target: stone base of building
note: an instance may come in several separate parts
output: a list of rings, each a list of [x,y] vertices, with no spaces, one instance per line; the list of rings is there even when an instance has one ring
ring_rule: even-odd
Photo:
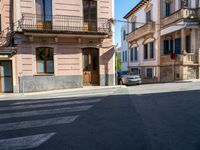
[[[173,65],[175,66],[171,65],[167,65],[165,66],[161,66],[160,69],[160,81],[163,82],[168,82],[178,80],[186,80],[195,79],[199,79],[200,75],[199,77],[199,65]]]
[[[26,76],[20,77],[19,92],[37,92],[42,91],[55,90],[66,89],[75,88],[79,88],[83,87],[82,76],[75,75],[73,76]]]
[[[23,93],[30,92],[38,92],[43,91],[58,90],[76,88],[82,88],[83,86],[83,77],[78,75],[75,75],[71,76],[26,76],[20,77],[19,82],[20,83],[19,86],[14,88],[14,93],[16,93],[21,92],[19,93],[25,92]],[[115,75],[100,75],[100,86],[113,86],[115,82]]]

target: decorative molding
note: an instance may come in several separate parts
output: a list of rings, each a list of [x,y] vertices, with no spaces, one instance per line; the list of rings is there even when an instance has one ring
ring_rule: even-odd
[[[131,22],[135,22],[137,18],[135,15],[132,15],[130,20]]]
[[[149,2],[146,4],[144,11],[145,9],[145,12],[147,12],[151,10],[152,10],[153,6],[153,4]]]

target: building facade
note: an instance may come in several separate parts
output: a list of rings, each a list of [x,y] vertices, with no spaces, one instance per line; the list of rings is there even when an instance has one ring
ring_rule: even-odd
[[[128,44],[126,40],[127,26],[128,25],[125,25],[121,27],[121,47],[120,49],[121,53],[122,67],[122,71],[127,71],[128,69]]]
[[[159,6],[158,0],[142,0],[138,5],[133,8],[124,18],[128,20],[127,27],[127,37],[126,37],[128,44],[128,65],[129,71],[133,72],[135,74],[140,74],[141,77],[144,83],[154,82],[158,82],[159,80],[159,75],[160,71],[159,64],[159,49],[160,51],[159,44],[160,40],[158,30],[159,32],[159,26],[156,25],[159,24],[159,16],[157,15],[159,12],[158,8]]]
[[[135,67],[139,69],[146,65],[145,69],[138,71],[143,78],[147,78],[152,77],[153,80],[148,80],[151,82],[167,82],[176,80],[199,79],[200,75],[200,58],[199,54],[200,44],[200,33],[199,35],[200,27],[199,23],[200,17],[200,13],[199,0],[142,0],[139,4],[130,11],[125,17],[129,22],[128,24],[129,32],[126,38],[129,44],[129,68],[132,69]],[[137,52],[138,58],[136,59],[135,51],[139,51]],[[143,79],[144,82],[149,82],[145,79]],[[152,66],[152,69],[149,67]]]
[[[199,0],[182,0],[184,1],[178,0],[168,1],[162,0],[160,8],[161,12],[160,14],[161,20],[161,30],[160,34],[161,38],[161,54],[160,58],[161,74],[161,81],[181,80],[194,79],[200,79],[200,71],[199,73],[200,67],[199,51],[200,49],[200,26],[199,22],[200,18],[200,13]],[[173,53],[176,57],[173,61],[169,56]]]
[[[0,92],[29,92],[84,87],[82,86],[98,85],[102,86],[115,84],[115,61],[113,41],[113,30],[114,0],[101,0],[97,1],[93,0],[73,0],[69,1],[55,0],[31,0],[27,1],[21,0],[5,0],[0,2],[1,12],[0,58],[1,77],[0,84]]]

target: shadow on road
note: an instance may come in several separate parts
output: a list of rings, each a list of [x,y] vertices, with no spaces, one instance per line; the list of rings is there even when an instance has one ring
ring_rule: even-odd
[[[8,117],[9,118],[0,119],[0,140],[29,135],[48,133],[56,133],[56,134],[37,147],[31,148],[28,149],[47,150],[101,150],[200,150],[200,90],[195,91],[191,91],[164,93],[160,93],[137,95],[130,95],[126,94],[116,95],[112,95],[104,97],[76,98],[67,98],[31,101],[0,101],[0,114]],[[70,116],[79,116],[75,120],[69,123],[64,123],[56,124],[48,122],[45,126],[37,127],[22,128],[10,127],[12,130],[7,131],[1,124],[28,121],[26,122],[37,120],[39,119],[45,121],[46,119],[67,117]],[[27,112],[23,117],[9,117],[9,113],[20,113],[37,110],[44,113],[34,115],[30,113],[30,116],[26,116]],[[68,107],[72,108],[82,106],[92,106],[85,110],[73,111],[68,111]],[[48,110],[46,115],[43,110]],[[59,110],[63,110],[64,111],[59,113]]]

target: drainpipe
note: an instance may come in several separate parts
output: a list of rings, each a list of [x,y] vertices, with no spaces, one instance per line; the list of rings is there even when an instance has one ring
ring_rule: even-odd
[[[11,34],[10,41],[10,46],[12,46],[13,48],[14,44],[14,39],[13,35],[14,29],[14,0],[10,0],[10,16],[9,14],[10,22],[10,30]]]

